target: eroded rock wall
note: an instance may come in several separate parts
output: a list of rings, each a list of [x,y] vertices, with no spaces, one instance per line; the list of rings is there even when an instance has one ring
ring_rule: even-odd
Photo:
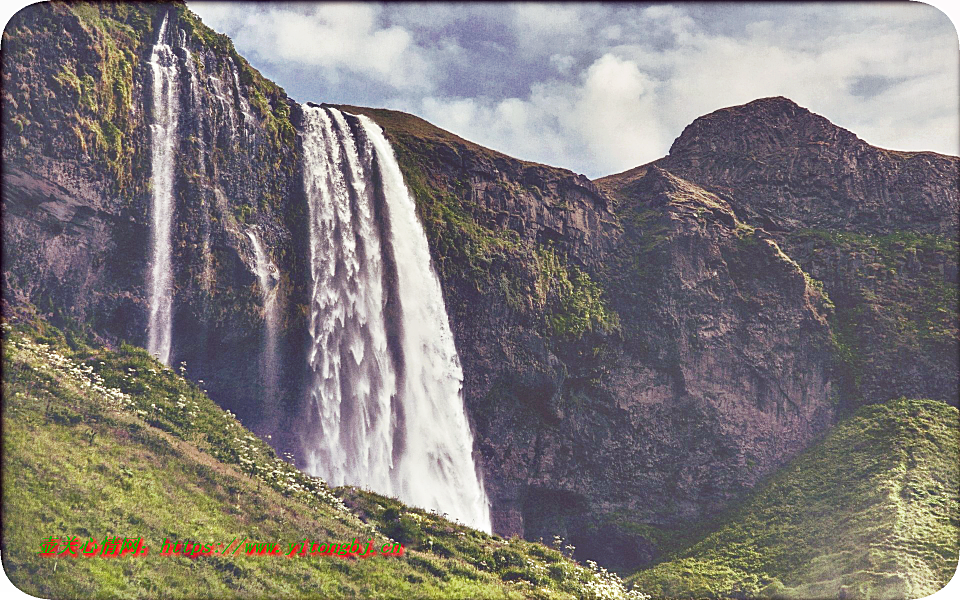
[[[204,380],[212,396],[264,433],[282,431],[283,411],[274,406],[267,415],[258,393],[258,359],[262,345],[263,317],[252,248],[245,231],[253,227],[286,278],[280,283],[279,298],[286,319],[281,323],[285,392],[296,397],[304,331],[305,283],[290,274],[305,270],[304,212],[294,120],[299,107],[237,55],[228,39],[205,28],[182,4],[48,4],[30,6],[17,14],[4,31],[4,178],[4,296],[7,302],[30,302],[56,321],[88,325],[107,342],[146,345],[148,307],[145,287],[150,261],[151,84],[150,53],[162,18],[167,14],[178,67],[178,112],[173,239],[175,274],[172,366],[186,361],[190,377]]]

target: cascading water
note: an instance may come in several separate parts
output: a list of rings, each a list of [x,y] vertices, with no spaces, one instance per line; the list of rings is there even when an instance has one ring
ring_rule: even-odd
[[[491,531],[488,501],[472,457],[472,437],[461,398],[462,372],[445,310],[438,278],[432,269],[427,241],[393,152],[381,129],[365,116],[347,115],[333,108],[304,105],[304,178],[310,213],[310,242],[313,288],[310,325],[312,345],[308,358],[312,378],[311,392],[318,419],[310,438],[305,441],[307,469],[334,485],[355,484],[400,498],[410,504],[439,511],[481,530]]]
[[[148,351],[165,364],[169,364],[172,333],[173,278],[171,259],[172,249],[171,238],[174,207],[173,191],[174,171],[174,152],[178,120],[178,74],[177,57],[168,42],[169,15],[165,15],[160,28],[157,41],[152,50],[150,61],[153,77],[152,88],[152,122],[150,126],[152,142],[151,184],[152,188],[151,211],[151,240],[152,250],[148,286],[149,321],[148,342]]]
[[[277,329],[279,318],[277,303],[277,286],[279,279],[279,271],[266,254],[255,232],[249,229],[246,233],[253,246],[256,265],[256,273],[261,291],[265,319],[264,332],[264,343],[261,361],[261,384],[263,391],[264,404],[263,409],[271,423],[275,423],[277,415],[273,414],[277,407],[279,375],[279,362],[277,350]]]

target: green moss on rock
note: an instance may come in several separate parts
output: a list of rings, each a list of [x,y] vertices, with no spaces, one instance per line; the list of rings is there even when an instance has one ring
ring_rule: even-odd
[[[836,312],[830,321],[842,358],[839,375],[848,406],[856,406],[864,402],[881,401],[898,394],[915,394],[947,399],[956,395],[956,368],[943,363],[942,356],[957,355],[960,339],[957,316],[960,306],[958,302],[957,271],[958,241],[939,235],[904,231],[883,235],[866,235],[842,231],[805,229],[790,233],[784,243],[788,251],[829,295]],[[917,370],[903,368],[904,364],[918,364],[924,375],[916,376]]]

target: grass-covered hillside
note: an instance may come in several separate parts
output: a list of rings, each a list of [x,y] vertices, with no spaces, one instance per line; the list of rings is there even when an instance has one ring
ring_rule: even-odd
[[[3,566],[10,580],[25,592],[45,598],[225,597],[502,598],[596,598],[643,597],[627,593],[616,576],[574,563],[557,547],[487,535],[378,495],[351,488],[330,490],[323,481],[301,473],[214,403],[198,388],[135,347],[123,346],[116,352],[90,346],[82,339],[37,321],[3,325]],[[400,541],[406,547],[402,556],[375,556],[364,559],[323,556],[294,557],[238,554],[191,557],[161,555],[165,540],[228,545],[237,538],[280,545],[282,554],[305,539],[320,543]],[[141,538],[150,549],[146,556],[100,557],[41,556],[43,540],[60,537],[62,553],[72,539]]]
[[[706,598],[735,597],[794,598],[920,598],[941,589],[957,571],[960,507],[958,503],[958,458],[958,409],[938,401],[902,399],[862,408],[831,431],[826,438],[758,488],[749,498],[668,560],[631,577],[633,584],[657,597]]]

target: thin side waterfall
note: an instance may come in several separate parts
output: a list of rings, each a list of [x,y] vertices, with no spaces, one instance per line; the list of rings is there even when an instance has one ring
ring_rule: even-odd
[[[311,396],[318,420],[304,444],[308,470],[334,485],[353,484],[394,496],[412,505],[435,510],[488,533],[491,529],[489,503],[472,457],[473,441],[462,399],[462,371],[426,239],[393,152],[381,129],[366,117],[346,114],[332,108],[304,105],[304,178],[310,213],[310,243],[313,289],[310,320],[311,348],[308,357],[311,378]]]
[[[153,76],[152,87],[152,122],[150,126],[152,141],[151,185],[152,189],[151,208],[151,260],[147,285],[149,310],[148,350],[162,362],[169,365],[172,333],[173,278],[171,259],[172,251],[171,237],[174,208],[173,188],[175,163],[174,153],[178,120],[178,73],[177,58],[168,42],[168,16],[166,14],[160,27],[157,41],[152,50],[150,61]]]
[[[264,409],[267,414],[276,409],[276,402],[278,398],[279,382],[279,361],[277,347],[277,330],[279,318],[277,303],[277,285],[279,281],[279,271],[266,254],[254,230],[248,230],[246,234],[253,246],[256,263],[256,273],[261,293],[265,320],[264,331],[264,343],[261,361],[261,382],[264,400]],[[276,414],[268,414],[268,418],[275,418]]]

